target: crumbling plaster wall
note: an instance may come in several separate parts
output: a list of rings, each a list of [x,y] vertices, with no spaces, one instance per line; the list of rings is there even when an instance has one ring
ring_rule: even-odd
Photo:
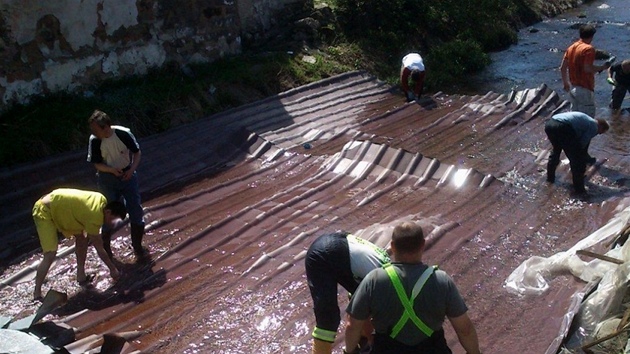
[[[209,62],[221,57],[241,53],[241,41],[242,23],[246,23],[249,29],[267,30],[272,22],[271,18],[287,3],[305,2],[301,0],[245,0],[240,6],[237,0],[56,0],[52,1],[30,0],[0,0],[0,106],[5,107],[9,104],[27,102],[31,96],[66,90],[72,92],[88,89],[90,85],[107,78],[146,73],[149,68],[161,66],[168,62],[176,62],[180,65],[199,62]]]

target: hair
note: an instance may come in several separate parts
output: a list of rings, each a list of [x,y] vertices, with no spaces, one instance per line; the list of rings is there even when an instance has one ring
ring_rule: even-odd
[[[412,80],[417,81],[419,81],[421,77],[421,71],[417,69],[413,69],[411,75]]]
[[[405,222],[398,225],[393,230],[391,243],[397,253],[402,253],[409,254],[418,252],[424,247],[425,241],[424,234],[421,226],[413,222]]]
[[[598,118],[596,119],[598,127],[598,132],[604,133],[608,131],[610,127],[609,123],[604,119],[602,118]]]
[[[88,120],[88,124],[92,124],[90,123],[95,122],[99,127],[104,128],[112,125],[111,119],[106,113],[96,109],[89,118]]]
[[[626,59],[621,62],[622,69],[625,68],[630,67],[630,60]],[[626,71],[625,69],[624,71]]]
[[[595,35],[596,31],[596,30],[595,26],[588,24],[581,26],[579,30],[580,38],[583,39],[587,39],[591,38]]]
[[[112,214],[121,218],[121,219],[125,219],[127,215],[127,210],[125,204],[120,201],[112,201],[107,203],[104,209],[106,210],[110,210]]]

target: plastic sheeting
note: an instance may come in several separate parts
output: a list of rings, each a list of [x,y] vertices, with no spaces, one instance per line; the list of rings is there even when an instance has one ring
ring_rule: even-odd
[[[576,252],[587,249],[602,242],[613,240],[627,224],[630,218],[630,207],[625,207],[607,224],[595,232],[591,234],[566,251],[555,254],[550,257],[531,257],[514,270],[505,282],[505,287],[509,292],[521,295],[540,295],[549,289],[549,283],[557,276],[570,274],[588,283],[594,289],[579,306],[576,313],[568,313],[565,319],[576,319],[576,328],[565,342],[565,348],[582,353],[579,347],[593,340],[596,331],[600,323],[612,317],[617,317],[622,310],[622,302],[627,291],[628,280],[630,275],[630,242],[609,251],[604,255],[623,261],[623,264],[617,264],[603,260],[597,259],[587,262],[579,258]]]

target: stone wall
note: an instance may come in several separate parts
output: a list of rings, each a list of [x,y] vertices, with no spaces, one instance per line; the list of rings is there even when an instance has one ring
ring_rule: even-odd
[[[306,3],[304,0],[76,0],[3,0],[0,4],[0,108],[16,102],[24,103],[32,96],[66,90],[72,92],[81,91],[106,78],[146,73],[149,68],[161,66],[169,61],[182,65],[200,62],[209,62],[221,57],[240,53],[242,49],[241,38],[244,31],[252,38],[262,35],[273,28],[275,16],[287,6]]]

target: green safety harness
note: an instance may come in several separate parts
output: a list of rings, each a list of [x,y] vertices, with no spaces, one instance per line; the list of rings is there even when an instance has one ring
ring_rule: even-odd
[[[389,277],[404,308],[404,311],[401,317],[393,328],[390,337],[395,339],[406,323],[411,320],[419,330],[423,332],[427,337],[431,337],[434,331],[423,322],[416,314],[413,307],[414,301],[424,286],[426,282],[438,267],[439,266],[429,266],[423,273],[414,286],[412,292],[411,297],[407,297],[403,284],[391,263],[388,263],[383,266]]]

